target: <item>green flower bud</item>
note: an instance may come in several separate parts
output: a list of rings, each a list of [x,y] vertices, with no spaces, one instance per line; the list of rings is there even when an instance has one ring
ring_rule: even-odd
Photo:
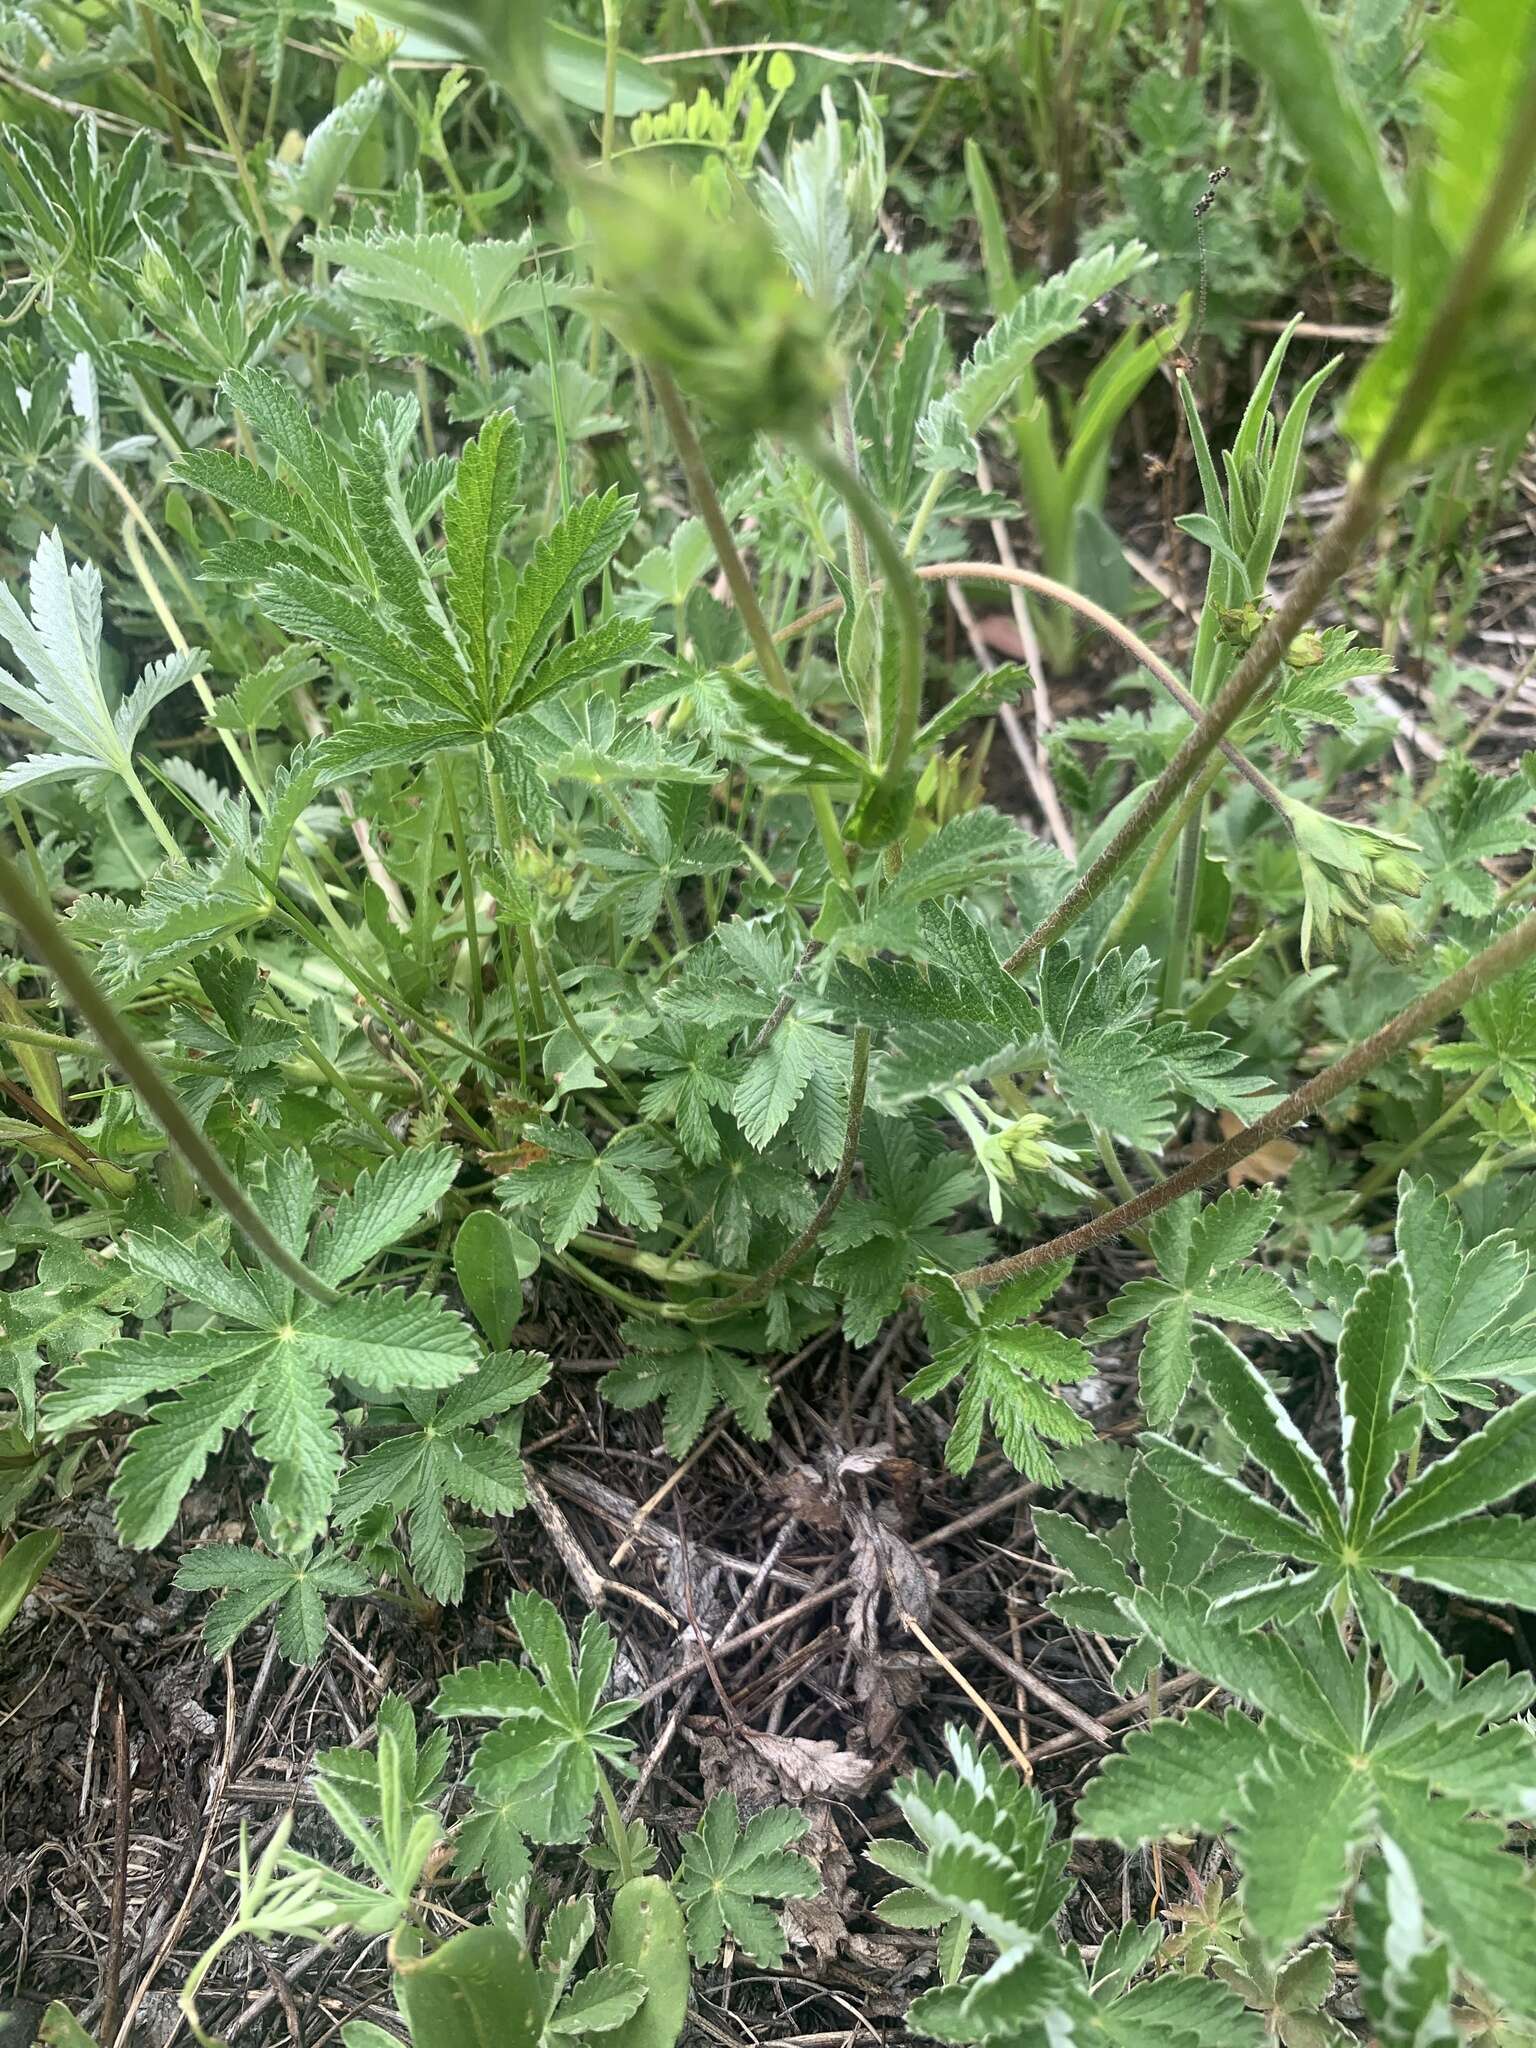
[[[621,183],[590,181],[581,198],[592,237],[602,314],[633,352],[669,372],[681,390],[725,433],[745,437],[758,430],[800,431],[817,422],[843,377],[825,311],[801,291],[780,257],[764,219],[738,194],[724,219],[710,216],[696,191],[673,190],[654,175],[632,174]]]
[[[1401,853],[1391,852],[1375,857],[1372,864],[1372,877],[1376,885],[1397,894],[1416,898],[1420,893],[1424,879],[1424,869]]]
[[[1389,960],[1403,962],[1412,958],[1418,948],[1418,935],[1400,906],[1391,903],[1375,905],[1368,920],[1367,928],[1370,939],[1380,953]]]
[[[1243,650],[1248,648],[1261,630],[1267,614],[1261,612],[1257,604],[1250,600],[1239,607],[1217,607],[1217,636],[1227,645]]]
[[[1322,635],[1313,629],[1298,634],[1290,643],[1284,657],[1286,664],[1293,669],[1308,669],[1320,665],[1325,659],[1325,647]]]
[[[1039,1113],[1028,1112],[1016,1118],[993,1136],[992,1143],[999,1155],[1013,1164],[1036,1171],[1047,1169],[1055,1158],[1062,1156],[1061,1149],[1044,1140],[1043,1134],[1048,1127],[1047,1119]]]

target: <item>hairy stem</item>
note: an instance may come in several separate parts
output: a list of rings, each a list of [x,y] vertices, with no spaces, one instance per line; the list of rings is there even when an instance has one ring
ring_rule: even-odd
[[[861,477],[856,432],[850,390],[845,382],[833,401],[833,421],[838,450],[845,465],[855,476]],[[847,544],[850,579],[856,602],[868,592],[870,581],[868,547],[864,529],[860,521],[850,515],[847,524]]]
[[[1149,1189],[1085,1224],[1017,1254],[954,1275],[957,1287],[994,1286],[1064,1257],[1070,1257],[1142,1223],[1168,1205],[1219,1176],[1304,1121],[1424,1033],[1463,1009],[1470,1000],[1536,955],[1536,912],[1532,912],[1473,958],[1265,1114]]]
[[[117,1067],[210,1196],[259,1253],[305,1295],[324,1303],[335,1303],[340,1295],[320,1280],[270,1230],[213,1147],[189,1116],[57,923],[50,906],[34,892],[10,857],[0,852],[0,904],[42,960],[106,1054]]]
[[[922,604],[914,571],[877,499],[857,471],[821,439],[807,439],[802,445],[805,456],[844,502],[851,530],[861,529],[881,566],[895,611],[895,629],[899,637],[895,714],[891,731],[880,735],[882,782],[893,789],[904,776],[921,715],[923,636]]]
[[[706,527],[764,678],[777,693],[793,702],[794,691],[721,504],[701,448],[674,382],[666,371],[654,363],[646,364],[687,482],[689,498]],[[808,793],[818,833],[831,874],[852,900],[852,877],[830,797],[824,789],[814,788]]]
[[[483,966],[471,860],[454,783],[451,757],[446,751],[440,758],[440,780],[449,829],[453,840],[465,920],[465,932],[469,979],[469,1012],[471,1024],[478,1027],[483,1007]]]

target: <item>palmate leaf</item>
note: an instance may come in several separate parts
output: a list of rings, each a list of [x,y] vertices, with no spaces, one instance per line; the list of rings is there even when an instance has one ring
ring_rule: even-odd
[[[303,1296],[274,1268],[221,1259],[206,1245],[155,1232],[129,1233],[124,1243],[131,1269],[206,1307],[217,1320],[206,1328],[120,1339],[62,1371],[43,1409],[49,1430],[62,1432],[155,1394],[163,1395],[131,1437],[113,1490],[121,1539],[135,1547],[150,1548],[166,1535],[183,1498],[232,1429],[248,1422],[258,1456],[270,1469],[266,1496],[275,1546],[303,1552],[321,1532],[335,1492],[342,1454],[329,1383],[345,1374],[375,1389],[446,1387],[470,1370],[478,1350],[469,1328],[434,1296],[371,1288],[325,1306]],[[412,1230],[452,1176],[453,1156],[423,1165],[407,1153],[363,1178],[317,1246],[316,1259],[354,1273],[383,1246]],[[306,1257],[318,1193],[315,1171],[304,1153],[288,1152],[269,1162],[265,1183],[247,1191],[272,1230],[296,1256]]]
[[[1151,1002],[1150,957],[1143,947],[1126,956],[1115,948],[1091,965],[1075,957],[1065,942],[1057,942],[1040,958],[1038,994],[1045,1039],[1044,1055],[1051,1077],[1068,1105],[1096,1126],[1135,1145],[1156,1149],[1172,1131],[1174,1097],[1183,1093],[1206,1107],[1232,1110],[1246,1118],[1261,1112],[1280,1099],[1265,1077],[1242,1073],[1240,1059],[1217,1034],[1193,1030],[1176,1019],[1154,1025],[1146,1016]]]
[[[1218,1597],[1215,1614],[1250,1628],[1262,1618],[1319,1611],[1337,1597],[1348,1598],[1400,1681],[1417,1674],[1442,1691],[1452,1680],[1446,1657],[1392,1591],[1394,1578],[1418,1579],[1467,1596],[1536,1604],[1536,1522],[1509,1515],[1477,1522],[1472,1519],[1536,1478],[1536,1394],[1498,1413],[1484,1429],[1423,1470],[1394,1500],[1387,1499],[1391,1473],[1423,1437],[1422,1410],[1398,1405],[1410,1348],[1412,1297],[1400,1264],[1373,1273],[1346,1313],[1334,1366],[1341,1419],[1343,1488],[1337,1495],[1321,1464],[1259,1373],[1224,1336],[1203,1326],[1193,1340],[1201,1379],[1247,1453],[1286,1497],[1285,1509],[1178,1444],[1153,1433],[1145,1442],[1145,1462],[1181,1504],[1256,1555],[1300,1562],[1305,1571],[1295,1580],[1281,1574]]]
[[[131,751],[154,706],[189,680],[204,658],[199,649],[175,654],[146,668],[132,692],[115,702],[102,672],[101,578],[93,564],[68,564],[57,528],[40,539],[30,570],[30,617],[6,587],[0,585],[0,638],[8,645],[20,676],[0,672],[0,705],[47,736],[58,751],[35,754],[0,770],[0,793],[31,789],[42,783],[94,774],[113,775],[135,786]]]
[[[1536,963],[1529,962],[1502,978],[1464,1005],[1465,1038],[1432,1046],[1424,1054],[1427,1065],[1447,1071],[1477,1074],[1490,1066],[1503,1086],[1527,1111],[1536,1111]]]
[[[511,1595],[507,1610],[530,1662],[483,1663],[448,1675],[439,1691],[434,1710],[445,1717],[491,1719],[500,1724],[480,1742],[468,1773],[475,1806],[461,1833],[456,1862],[462,1873],[483,1867],[488,1882],[500,1890],[527,1869],[526,1838],[542,1843],[577,1841],[585,1834],[603,1770],[623,1770],[632,1742],[614,1732],[635,1709],[627,1698],[600,1703],[616,1657],[615,1639],[605,1623],[590,1613],[583,1623],[575,1662],[559,1612],[538,1594]]]
[[[657,642],[645,621],[612,618],[555,646],[584,591],[605,570],[633,524],[636,502],[613,491],[577,502],[541,543],[518,579],[504,571],[500,550],[515,511],[523,436],[512,413],[491,413],[457,461],[403,466],[417,426],[413,403],[377,396],[335,441],[321,434],[287,381],[260,370],[227,376],[223,387],[277,461],[276,475],[222,451],[194,451],[179,473],[232,508],[276,530],[267,540],[234,542],[223,563],[227,574],[257,584],[266,614],[299,638],[322,644],[366,681],[394,723],[373,718],[324,742],[324,772],[331,781],[420,752],[484,742],[507,720],[564,691],[649,658]],[[442,498],[447,572],[440,594],[416,535],[438,499]]]
[[[183,1554],[174,1582],[185,1590],[220,1589],[221,1597],[213,1604],[203,1624],[203,1641],[209,1657],[221,1658],[261,1616],[275,1609],[275,1633],[279,1651],[291,1664],[312,1665],[323,1651],[326,1632],[325,1597],[359,1596],[369,1591],[369,1580],[362,1568],[328,1545],[308,1555],[264,1551],[236,1544],[211,1544]]]
[[[689,1948],[697,1963],[716,1962],[727,1936],[760,1967],[779,1968],[786,1949],[778,1917],[765,1901],[817,1897],[822,1883],[812,1863],[789,1848],[809,1830],[806,1816],[788,1807],[767,1808],[742,1825],[735,1795],[722,1792],[711,1799],[697,1829],[686,1837],[672,1887],[685,1909]]]
[[[660,1400],[664,1407],[663,1441],[671,1457],[681,1459],[691,1449],[718,1406],[725,1405],[747,1436],[762,1442],[770,1436],[769,1409],[774,1390],[766,1372],[735,1352],[695,1334],[663,1324],[631,1321],[623,1326],[624,1362],[604,1376],[600,1387],[605,1398],[621,1409],[634,1409]]]
[[[1450,1420],[1462,1405],[1492,1406],[1494,1386],[1536,1368],[1536,1318],[1523,1302],[1530,1279],[1529,1257],[1506,1231],[1493,1232],[1467,1250],[1462,1222],[1453,1203],[1437,1193],[1430,1179],[1399,1176],[1396,1239],[1410,1294],[1413,1316],[1412,1344],[1402,1393],[1414,1395],[1423,1405],[1432,1429]]]
[[[580,1131],[570,1126],[547,1124],[524,1145],[521,1162],[497,1182],[498,1198],[509,1209],[534,1208],[552,1250],[562,1251],[575,1235],[590,1228],[604,1208],[619,1221],[644,1230],[656,1227],[662,1212],[653,1175],[673,1163],[672,1148],[659,1134],[638,1125],[617,1133],[600,1153]]]
[[[339,267],[335,283],[342,294],[354,300],[408,308],[428,323],[450,323],[468,337],[482,337],[508,321],[537,318],[545,306],[568,302],[569,288],[536,274],[532,233],[512,242],[484,239],[467,244],[446,233],[413,233],[403,230],[377,230],[363,234],[340,230],[323,230],[308,239],[308,248]]]
[[[914,1275],[930,1267],[961,1270],[986,1258],[992,1242],[986,1233],[973,1230],[954,1232],[949,1228],[959,1206],[975,1194],[977,1175],[970,1156],[945,1146],[910,1122],[867,1114],[862,1131],[861,1156],[866,1194],[846,1196],[822,1235],[817,1284],[830,1288],[841,1301],[845,1333],[853,1344],[872,1343],[886,1317],[901,1309],[905,1288]]]
[[[626,829],[621,833],[598,827],[583,835],[582,856],[594,884],[571,909],[572,917],[614,916],[622,937],[632,938],[651,931],[660,919],[669,893],[688,879],[728,872],[745,857],[738,835],[712,822],[707,794],[691,785],[675,784],[634,792],[626,807]],[[577,656],[608,634],[608,628],[602,628],[561,650]]]
[[[644,1042],[641,1052],[645,1070],[653,1076],[640,1094],[641,1111],[655,1122],[669,1119],[683,1153],[694,1166],[719,1158],[722,1143],[712,1112],[729,1105],[738,1079],[725,1049],[729,1032],[666,1020],[658,1033]]]
[[[870,1025],[890,1046],[878,1072],[878,1099],[889,1108],[939,1092],[959,1080],[1025,1064],[1027,1049],[1039,1042],[1040,1017],[1028,993],[1003,967],[986,932],[958,907],[923,904],[917,911],[924,965],[875,958],[860,966],[840,961],[829,984],[828,999],[839,1017]]]
[[[1527,754],[1518,773],[1480,774],[1469,761],[1453,754],[1442,766],[1437,782],[1437,800],[1425,807],[1418,829],[1426,872],[1426,890],[1437,893],[1451,908],[1466,915],[1486,915],[1495,908],[1499,884],[1483,863],[1526,850],[1532,842],[1531,810],[1536,806],[1536,757]]]
[[[743,1136],[760,1152],[779,1134],[817,1076],[835,1075],[844,1083],[850,1059],[848,1041],[791,1010],[764,1048],[750,1058],[732,1094],[731,1109]]]
[[[1133,1280],[1084,1333],[1092,1346],[1146,1323],[1140,1366],[1141,1398],[1149,1427],[1164,1430],[1177,1414],[1193,1371],[1192,1337],[1197,1317],[1220,1323],[1237,1322],[1280,1336],[1304,1322],[1304,1311],[1277,1274],[1246,1263],[1273,1226],[1278,1210],[1278,1196],[1272,1188],[1260,1194],[1234,1189],[1203,1209],[1196,1195],[1172,1205],[1157,1216],[1150,1231],[1158,1276]]]
[[[1245,1877],[1244,1908],[1256,1935],[1273,1954],[1306,1937],[1341,1898],[1360,1845],[1390,1844],[1399,1852],[1424,1900],[1426,1917],[1462,1969],[1523,2012],[1536,1996],[1536,1962],[1516,1929],[1529,1919],[1530,1895],[1522,1857],[1504,1848],[1508,1822],[1529,1809],[1536,1737],[1518,1717],[1532,1699],[1532,1684],[1496,1667],[1439,1695],[1412,1682],[1373,1699],[1370,1655],[1347,1652],[1331,1622],[1309,1626],[1304,1636],[1237,1636],[1207,1613],[1201,1600],[1170,1589],[1158,1599],[1137,1595],[1136,1612],[1167,1654],[1260,1710],[1258,1725],[1230,1709],[1223,1720],[1203,1710],[1178,1723],[1160,1721],[1132,1736],[1086,1788],[1077,1811],[1080,1831],[1131,1846],[1163,1836],[1232,1826]]]
[[[551,1367],[546,1356],[524,1351],[498,1351],[484,1360],[472,1376],[457,1383],[438,1401],[411,1403],[402,1418],[406,1426],[348,1465],[336,1494],[335,1513],[342,1526],[355,1528],[371,1512],[385,1507],[407,1523],[412,1573],[428,1598],[455,1605],[463,1594],[467,1560],[466,1546],[447,1513],[447,1502],[460,1503],[486,1515],[513,1514],[527,1504],[515,1414],[546,1382]],[[509,1415],[488,1434],[479,1424]]]
[[[1269,1576],[1267,1559],[1249,1557],[1209,1521],[1183,1508],[1143,1458],[1137,1457],[1125,1479],[1126,1520],[1100,1538],[1066,1516],[1037,1509],[1036,1531],[1045,1547],[1072,1576],[1051,1594],[1048,1604],[1070,1624],[1132,1639],[1112,1677],[1117,1692],[1132,1693],[1156,1668],[1158,1652],[1134,1609],[1138,1586],[1126,1584],[1132,1566],[1138,1574],[1140,1588],[1156,1596],[1171,1587],[1213,1596]]]
[[[1019,2048],[1087,2048],[1090,2042],[1113,2042],[1127,2048],[1261,2048],[1261,2029],[1232,1993],[1212,1983],[1168,1975],[1135,1980],[1159,1955],[1161,1928],[1130,1926],[1101,1946],[1091,1975],[1075,1952],[1058,1944],[1053,1925],[1072,1889],[1065,1842],[1053,1843],[1054,1811],[993,1750],[951,1726],[944,1735],[953,1768],[935,1776],[919,1773],[895,1783],[892,1793],[920,1846],[882,1839],[867,1851],[870,1861],[900,1879],[904,1888],[881,1903],[880,1916],[898,1926],[937,1926],[955,1967],[944,1969],[944,1988],[923,1994],[907,2013],[911,2029],[950,2042],[1010,2043]],[[976,1976],[961,1976],[974,1929],[995,1945],[995,1960]]]
[[[1043,1484],[1061,1483],[1048,1446],[1083,1443],[1094,1435],[1090,1424],[1054,1390],[1057,1385],[1087,1378],[1095,1368],[1086,1346],[1040,1322],[1021,1321],[1053,1294],[1070,1271],[1070,1262],[1058,1262],[1002,1287],[976,1309],[948,1282],[935,1282],[923,1304],[932,1360],[901,1389],[906,1399],[930,1400],[960,1378],[963,1385],[944,1453],[947,1465],[962,1474],[974,1465],[988,1420],[1014,1469]]]

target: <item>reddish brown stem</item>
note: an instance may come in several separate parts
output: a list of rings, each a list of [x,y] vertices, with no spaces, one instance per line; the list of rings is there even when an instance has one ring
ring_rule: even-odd
[[[1531,912],[1502,936],[1265,1114],[1160,1182],[1084,1224],[1025,1251],[954,1275],[955,1285],[964,1288],[998,1285],[1061,1258],[1074,1256],[1109,1238],[1140,1225],[1171,1203],[1221,1175],[1309,1117],[1418,1037],[1462,1009],[1471,998],[1536,955],[1536,912]]]

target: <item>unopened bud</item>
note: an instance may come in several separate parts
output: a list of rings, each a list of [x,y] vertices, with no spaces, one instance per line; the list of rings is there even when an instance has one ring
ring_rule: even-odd
[[[592,236],[604,316],[634,352],[670,373],[681,390],[726,434],[745,436],[760,430],[796,431],[818,421],[841,380],[842,368],[830,339],[828,311],[801,291],[779,255],[766,222],[750,204],[738,197],[725,218],[713,217],[694,193],[671,189],[656,177],[633,174],[622,181],[589,182],[581,197]]]
[[[1377,885],[1396,894],[1414,897],[1420,895],[1425,872],[1414,862],[1399,853],[1389,852],[1375,858],[1372,863],[1372,877]]]
[[[1316,667],[1324,661],[1326,652],[1322,636],[1318,631],[1307,630],[1295,636],[1290,643],[1284,657],[1287,665],[1294,669],[1306,669]]]
[[[1418,934],[1399,905],[1388,903],[1375,906],[1370,915],[1367,926],[1369,937],[1376,948],[1386,959],[1403,963],[1412,958],[1418,949]]]
[[[1264,622],[1264,618],[1256,604],[1251,599],[1239,607],[1218,607],[1218,636],[1228,645],[1245,650],[1257,636]]]

